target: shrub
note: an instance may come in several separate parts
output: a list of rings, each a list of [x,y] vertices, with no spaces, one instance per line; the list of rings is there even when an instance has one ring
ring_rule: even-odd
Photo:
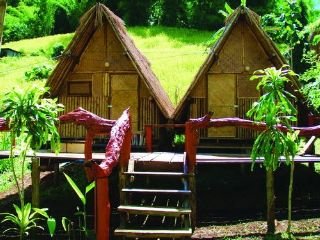
[[[33,81],[38,80],[47,79],[50,74],[52,70],[52,67],[44,64],[45,65],[40,65],[33,67],[30,71],[26,71],[25,74],[25,79],[28,81]]]
[[[51,57],[55,59],[62,55],[63,52],[65,48],[63,44],[61,43],[56,43],[53,47]]]

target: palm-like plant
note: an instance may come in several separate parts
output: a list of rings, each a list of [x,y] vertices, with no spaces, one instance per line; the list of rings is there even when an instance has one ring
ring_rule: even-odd
[[[62,105],[57,104],[56,100],[52,99],[42,98],[47,93],[47,89],[36,86],[32,86],[26,89],[14,89],[3,96],[0,102],[0,116],[6,119],[10,129],[10,135],[11,141],[10,154],[11,168],[16,187],[18,191],[20,203],[20,207],[14,206],[17,215],[15,219],[11,214],[6,216],[4,221],[10,221],[15,224],[20,228],[20,238],[22,239],[25,231],[34,226],[37,219],[37,213],[43,212],[31,207],[29,203],[25,204],[24,190],[25,186],[24,180],[25,170],[25,165],[27,158],[27,154],[28,150],[37,150],[49,140],[52,148],[58,153],[60,145],[60,140],[58,131],[56,126],[58,122],[58,112],[62,110]],[[16,142],[20,142],[21,144],[18,157],[21,161],[21,169],[20,173],[15,167],[14,162],[16,160],[14,151]]]
[[[266,169],[267,204],[267,210],[268,232],[272,234],[275,230],[274,222],[275,218],[274,213],[274,187],[273,172],[276,171],[280,163],[280,158],[284,156],[286,163],[291,165],[290,184],[289,188],[288,217],[289,222],[288,231],[290,233],[291,215],[291,200],[294,165],[294,158],[298,150],[297,138],[297,134],[292,130],[291,123],[296,121],[296,117],[297,111],[291,101],[296,99],[293,95],[285,90],[285,84],[288,80],[287,76],[295,74],[285,66],[278,70],[274,67],[263,70],[256,71],[251,79],[252,80],[256,79],[260,80],[257,89],[262,90],[263,94],[258,101],[253,104],[252,108],[248,111],[247,115],[252,118],[257,122],[266,122],[266,129],[260,133],[254,143],[251,155],[253,162],[253,164],[258,157],[264,157],[264,162],[263,163]],[[287,134],[283,132],[279,129],[279,125],[283,125],[287,127],[289,131]]]

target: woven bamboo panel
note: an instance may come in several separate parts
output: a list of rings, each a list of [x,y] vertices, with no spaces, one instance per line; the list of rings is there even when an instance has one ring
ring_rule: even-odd
[[[243,71],[243,54],[242,33],[242,29],[241,25],[236,25],[226,40],[219,54],[218,58],[215,62],[214,64],[209,71],[209,72],[220,73],[239,73]]]
[[[203,97],[201,98],[192,98],[190,106],[190,113],[189,118],[199,118],[203,116],[207,113],[206,100],[207,99]],[[204,137],[207,136],[207,129],[200,129],[200,137]]]
[[[238,98],[238,117],[241,118],[245,119],[249,119],[246,115],[246,114],[251,108],[253,103],[257,101],[258,101],[258,97],[247,97],[245,98]],[[257,131],[254,131],[249,129],[241,128],[237,128],[237,137],[241,139],[254,139],[257,135]]]
[[[247,97],[251,98],[255,98],[259,97],[259,92],[256,88],[258,83],[258,80],[250,80],[251,75],[245,74],[238,74],[237,77],[237,97],[240,98],[247,98]]]
[[[111,119],[115,119],[119,118],[124,110],[130,107],[131,118],[133,131],[138,131],[138,118],[139,120],[138,111],[138,75],[129,75],[123,74],[121,75],[110,75],[111,85],[111,106],[112,104],[111,113]]]
[[[247,24],[242,23],[243,27],[244,58],[244,66],[252,73],[256,70],[261,69],[265,69],[265,68],[273,66],[269,59],[267,54],[265,52],[256,36],[250,29]]]
[[[139,116],[139,130],[143,131],[146,124],[158,124],[160,123],[160,119],[161,113],[154,100],[153,100],[148,97],[142,97],[144,98],[140,98]],[[154,127],[153,132],[154,130],[153,135],[154,138],[158,138],[159,134],[159,129]]]
[[[103,94],[104,87],[105,83],[104,84],[105,78],[105,74],[103,73],[95,73],[93,74],[92,75],[92,96],[102,96]]]
[[[125,50],[116,36],[112,28],[107,23],[107,47],[106,45],[107,53],[107,60],[109,64],[110,64],[108,69],[114,71],[125,71],[134,70],[134,67],[132,63]]]
[[[205,77],[201,77],[197,82],[193,89],[192,88],[191,96],[197,98],[201,98],[205,96],[206,96],[206,90],[207,90],[206,86],[207,86],[206,84]]]
[[[208,74],[208,110],[214,112],[213,116],[214,118],[231,117],[235,117],[236,115],[235,109],[236,87],[235,74]],[[220,128],[210,128],[208,131],[208,137],[236,137],[236,131],[235,127],[222,127]]]
[[[82,97],[76,96],[78,97],[74,97],[68,96],[70,97],[58,97],[58,102],[64,104],[65,108],[61,115],[69,112],[74,110],[79,107],[81,107],[100,116],[104,118],[109,118],[107,108],[108,110],[108,97]],[[62,138],[84,139],[86,133],[84,128],[81,126],[77,126],[73,124],[63,124],[59,126],[59,131]]]
[[[75,68],[74,72],[89,71],[104,71],[105,69],[106,55],[106,44],[104,31],[102,27],[98,28],[90,40],[86,48],[82,54],[80,58],[80,60],[78,64]]]

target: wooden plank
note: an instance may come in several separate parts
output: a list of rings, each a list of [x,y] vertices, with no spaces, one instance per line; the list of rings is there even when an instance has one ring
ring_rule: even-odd
[[[174,230],[162,230],[138,229],[116,229],[114,233],[115,235],[120,236],[132,237],[149,238],[161,237],[174,238],[186,236],[191,236],[192,234],[192,230],[190,227],[189,229],[182,230],[184,229]]]
[[[175,154],[171,152],[161,152],[158,156],[151,160],[154,161],[156,161],[169,162],[167,163],[171,162],[171,161]]]
[[[312,136],[308,141],[303,148],[298,154],[300,155],[304,155],[311,147],[314,142],[315,142],[316,138],[315,136]]]
[[[161,207],[152,207],[142,206],[130,205],[127,205],[123,206],[119,206],[118,209],[121,212],[127,212],[130,214],[139,214],[163,216],[168,216],[177,217],[182,215],[191,214],[191,209],[181,208]]]
[[[179,154],[176,153],[173,158],[172,157],[171,163],[182,163],[183,161],[183,154],[177,153]]]
[[[144,171],[142,172],[124,172],[125,175],[147,175],[151,176],[149,175],[158,176],[167,176],[180,177],[187,176],[189,175],[182,172],[150,172]]]
[[[138,161],[151,161],[161,154],[161,152],[154,152],[150,153],[147,155],[139,159]]]
[[[124,188],[120,191],[127,192],[138,193],[142,193],[149,194],[147,193],[156,194],[180,194],[184,195],[187,194],[187,195],[191,194],[191,191],[189,190],[185,190],[167,189],[146,189],[130,188]]]

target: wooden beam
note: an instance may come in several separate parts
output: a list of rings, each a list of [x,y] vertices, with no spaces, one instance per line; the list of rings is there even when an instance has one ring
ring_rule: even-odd
[[[32,157],[31,173],[32,183],[32,207],[39,207],[40,205],[40,166],[40,158],[36,157]]]

